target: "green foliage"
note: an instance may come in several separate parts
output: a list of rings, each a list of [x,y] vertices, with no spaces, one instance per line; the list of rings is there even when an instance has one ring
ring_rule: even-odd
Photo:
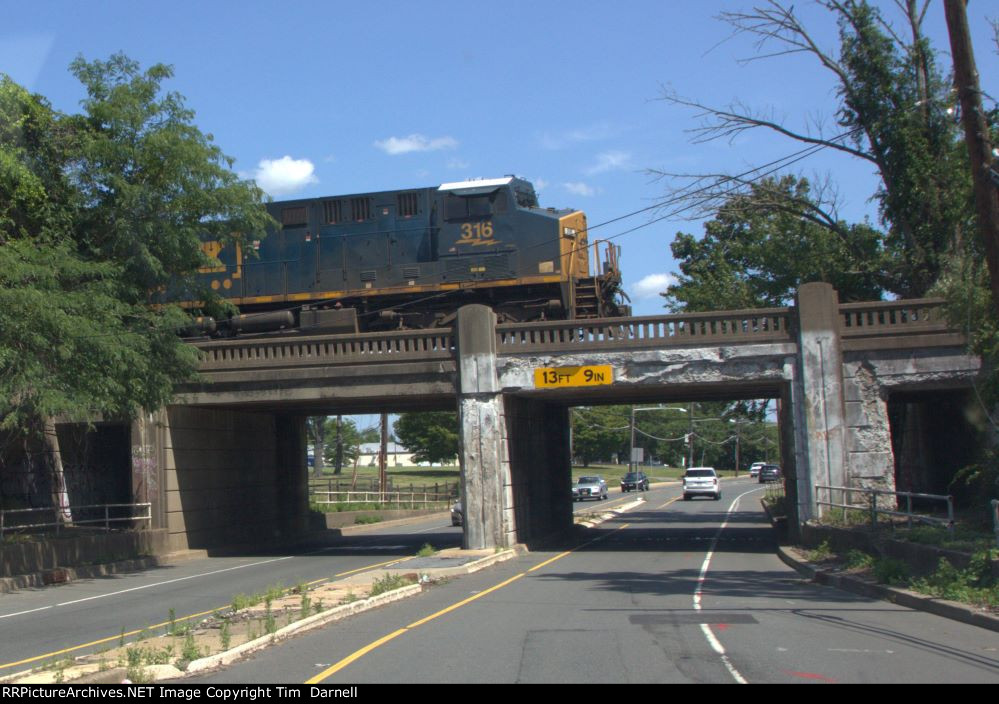
[[[417,554],[418,557],[429,557],[434,555],[438,552],[431,544],[425,543],[420,549]]]
[[[846,565],[847,569],[864,570],[872,569],[875,561],[873,557],[861,550],[853,549],[846,554]]]
[[[973,604],[990,608],[999,607],[999,584],[992,575],[990,564],[990,551],[980,551],[972,556],[969,566],[963,570],[955,568],[947,559],[942,558],[935,573],[925,578],[914,580],[911,585],[913,589],[936,597]]]
[[[904,585],[908,582],[909,576],[909,569],[907,564],[903,561],[891,558],[882,558],[874,560],[873,570],[875,578],[879,583],[891,585]]]
[[[390,574],[386,573],[382,578],[376,579],[373,583],[369,596],[376,596],[380,594],[407,586],[415,582],[414,578],[410,575]]]
[[[809,217],[809,208],[816,208],[807,180],[786,176],[779,179],[767,179],[753,184],[744,192],[727,197],[712,220],[705,224],[702,239],[679,232],[670,248],[680,268],[678,283],[670,286],[664,295],[669,309],[695,311],[788,306],[800,284],[823,280],[839,290],[841,301],[880,299],[880,256],[879,233],[866,224],[850,225],[840,222],[821,224]]]
[[[828,541],[823,541],[820,545],[807,553],[807,557],[810,562],[823,562],[833,558],[833,553],[829,544]]]
[[[418,462],[438,463],[453,460],[458,452],[458,427],[457,412],[411,412],[401,414],[393,426],[397,441],[413,453],[413,459]]]
[[[229,240],[235,231],[256,239],[271,220],[263,207],[261,190],[231,173],[231,161],[192,123],[193,115],[179,95],[162,91],[161,83],[173,74],[160,64],[143,73],[135,62],[119,54],[104,62],[73,61],[72,70],[87,91],[82,115],[64,115],[0,74],[0,369],[0,430],[38,434],[44,419],[57,416],[86,421],[97,415],[126,418],[163,405],[171,397],[175,383],[191,377],[197,357],[174,333],[188,317],[175,306],[149,306],[169,282],[191,276],[205,261],[198,234]]]

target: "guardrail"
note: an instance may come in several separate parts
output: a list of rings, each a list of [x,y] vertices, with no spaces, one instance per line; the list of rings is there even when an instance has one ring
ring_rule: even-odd
[[[450,328],[303,337],[291,334],[265,339],[241,339],[195,343],[201,356],[199,371],[213,371],[219,369],[246,369],[291,366],[322,366],[342,364],[361,364],[436,359],[449,359],[454,357],[454,339]]]
[[[844,519],[848,510],[864,511],[868,513],[873,528],[878,526],[878,514],[889,516],[898,516],[907,518],[910,526],[913,520],[945,526],[952,532],[954,525],[954,502],[952,496],[870,489],[816,485],[816,507],[823,506],[843,509]],[[923,499],[937,501],[946,503],[947,518],[943,518],[916,513],[912,511],[912,499]],[[877,506],[879,496],[892,496],[896,498],[903,496],[906,500],[906,511],[892,510]],[[868,497],[866,506],[848,503],[848,495],[859,493]],[[819,490],[829,491],[829,501],[819,501]],[[834,491],[841,491],[841,503],[836,503],[832,500]]]
[[[105,531],[110,531],[112,523],[143,521],[151,528],[151,503],[139,503],[137,504],[105,504],[62,507],[0,510],[0,539],[7,532],[33,530],[44,528],[54,528],[57,535],[63,528],[86,526],[97,524],[102,525]],[[50,513],[54,520],[50,522],[34,523],[10,523],[10,517],[38,513]],[[123,509],[121,508],[135,509],[140,508],[145,509],[144,515],[135,515],[111,517],[111,509]],[[87,519],[77,517],[81,514],[98,508],[103,513],[103,517]],[[71,521],[60,521],[58,515],[68,510],[74,517]]]
[[[964,336],[953,328],[946,319],[944,299],[929,298],[892,301],[840,304],[840,334],[845,348],[858,348],[877,343],[877,339],[889,336],[899,338],[931,335],[936,336],[945,335],[949,343],[961,344]]]
[[[312,503],[319,505],[348,504],[398,504],[417,505],[444,504],[448,505],[455,499],[452,495],[444,493],[418,492],[389,492],[367,491],[339,491],[325,492],[317,491],[312,494]],[[318,496],[326,496],[325,500],[317,500]]]
[[[610,348],[651,348],[681,345],[774,342],[793,341],[791,308],[774,308],[671,315],[505,324],[496,325],[497,351],[502,354]]]

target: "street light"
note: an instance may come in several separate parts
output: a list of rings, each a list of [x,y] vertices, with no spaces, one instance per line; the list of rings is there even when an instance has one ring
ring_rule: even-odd
[[[631,437],[630,442],[629,472],[634,472],[635,454],[635,414],[638,412],[659,410],[664,411],[672,410],[687,413],[687,409],[676,407],[668,407],[660,406],[654,407],[636,408],[632,404],[630,419],[630,433]]]

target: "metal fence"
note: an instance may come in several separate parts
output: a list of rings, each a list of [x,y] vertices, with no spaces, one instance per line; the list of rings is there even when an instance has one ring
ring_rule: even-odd
[[[816,502],[817,512],[821,515],[821,506],[841,509],[845,521],[848,511],[862,511],[868,515],[872,527],[877,527],[880,515],[906,518],[909,525],[916,521],[937,525],[942,525],[952,531],[954,526],[954,501],[952,496],[906,492],[896,492],[883,490],[816,485]],[[946,517],[913,511],[912,503],[914,499],[928,501],[940,502],[946,505]],[[879,497],[894,497],[895,510],[879,505]],[[851,503],[853,494],[866,495],[866,503]],[[822,502],[820,490],[828,492],[828,500]],[[840,503],[834,502],[835,492],[839,492]],[[901,504],[900,498],[904,500],[904,511]]]
[[[136,504],[102,504],[62,507],[0,510],[0,539],[5,533],[18,532],[39,531],[53,529],[57,535],[63,529],[79,527],[94,527],[105,530],[134,528],[136,522],[145,522],[147,528],[151,527],[151,503],[138,503]],[[111,515],[122,509],[129,509],[129,516]],[[47,515],[51,517],[51,521],[36,522],[36,515],[44,519]],[[61,519],[60,514],[72,515],[72,520]],[[142,515],[137,515],[137,509],[142,509]]]
[[[317,505],[352,504],[367,504],[421,506],[427,507],[438,504],[449,505],[454,497],[451,493],[417,492],[345,491],[315,491],[312,495],[312,503]]]

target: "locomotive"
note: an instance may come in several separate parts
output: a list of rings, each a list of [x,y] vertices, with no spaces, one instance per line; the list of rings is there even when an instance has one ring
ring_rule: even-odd
[[[478,302],[494,308],[500,322],[594,318],[627,314],[627,306],[620,305],[619,247],[608,242],[588,243],[586,215],[578,210],[541,208],[531,182],[509,175],[503,178],[462,181],[433,187],[273,202],[265,206],[280,226],[259,241],[203,242],[203,249],[214,262],[198,271],[196,285],[208,287],[239,308],[241,314],[218,322],[201,318],[201,333],[231,335],[290,329],[308,333],[338,333],[450,326],[460,306]],[[201,304],[189,299],[181,304],[193,311]]]

